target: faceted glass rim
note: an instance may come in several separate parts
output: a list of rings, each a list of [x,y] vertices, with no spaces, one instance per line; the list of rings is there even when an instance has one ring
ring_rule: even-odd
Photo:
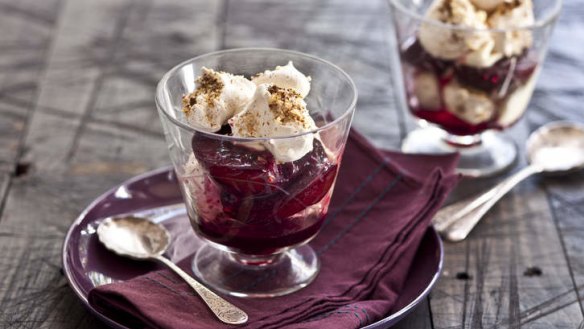
[[[391,6],[397,9],[402,13],[416,20],[442,28],[465,32],[485,32],[502,33],[514,31],[529,30],[531,31],[547,27],[555,22],[559,15],[562,7],[563,0],[551,0],[554,1],[554,7],[543,17],[535,21],[533,24],[504,29],[498,28],[495,29],[491,28],[474,28],[449,24],[435,19],[431,19],[424,16],[405,7],[400,0],[388,0]],[[549,2],[550,0],[544,0]]]
[[[356,106],[358,93],[355,83],[347,73],[335,64],[316,56],[296,51],[276,48],[232,48],[234,49],[221,50],[208,53],[188,59],[178,64],[163,75],[156,88],[155,102],[160,112],[164,113],[165,117],[177,126],[190,132],[203,134],[213,138],[233,141],[250,142],[291,139],[306,135],[317,133],[337,124],[353,114]],[[276,55],[290,55],[299,56],[327,66],[340,73],[345,79],[353,93],[351,101],[349,105],[339,117],[324,125],[315,129],[297,134],[291,135],[272,137],[245,137],[222,135],[191,126],[179,120],[171,115],[168,108],[162,105],[162,99],[168,80],[184,67],[199,60],[220,55],[229,54],[261,52],[272,53]]]

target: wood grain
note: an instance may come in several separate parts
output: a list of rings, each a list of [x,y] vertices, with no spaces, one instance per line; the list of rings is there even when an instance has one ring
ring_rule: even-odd
[[[392,94],[390,57],[392,48],[387,5],[384,0],[353,1],[203,0],[19,0],[0,0],[0,31],[0,57],[0,251],[0,328],[101,328],[105,327],[84,309],[69,287],[60,271],[61,244],[69,224],[92,199],[105,190],[131,176],[168,163],[166,148],[152,99],[155,85],[162,74],[181,60],[217,49],[254,46],[287,48],[311,53],[337,63],[355,79],[360,95],[354,126],[366,134],[378,147],[397,148],[411,122],[398,108]],[[521,185],[499,203],[465,243],[446,245],[445,273],[429,299],[405,319],[396,328],[584,328],[584,261],[582,257],[584,234],[584,173],[566,178],[533,178]],[[584,99],[584,48],[574,46],[584,43],[581,18],[584,12],[577,0],[565,0],[565,9],[557,27],[527,118],[508,132],[520,144],[532,130],[548,121],[562,119],[584,122],[584,112],[579,110]],[[451,202],[480,191],[497,182],[500,178],[463,182],[451,197]],[[523,158],[517,167],[526,165]]]
[[[12,176],[20,174],[17,170],[17,165],[21,158],[23,147],[22,140],[25,134],[38,92],[38,79],[46,62],[46,57],[56,19],[60,9],[58,0],[51,0],[35,6],[34,1],[23,1],[18,4],[12,4],[8,1],[0,1],[0,30],[5,32],[0,40],[0,188],[0,214],[3,207],[8,189],[11,183]],[[37,14],[37,10],[44,11],[42,15]]]
[[[67,284],[61,272],[61,245],[68,226],[87,203],[109,187],[137,173],[167,164],[168,158],[152,99],[155,83],[161,74],[181,59],[215,49],[214,24],[218,9],[216,2],[198,1],[80,1],[76,0],[63,3],[54,31],[49,32],[50,44],[45,64],[33,80],[38,86],[36,99],[23,98],[32,103],[33,112],[24,137],[10,131],[9,138],[24,141],[26,159],[33,164],[28,174],[12,178],[0,224],[0,274],[0,328],[98,328],[105,327],[84,309]],[[32,0],[26,9],[35,15],[45,17],[48,11]],[[154,39],[166,40],[155,47],[151,46]],[[161,29],[153,22],[166,22]],[[14,42],[28,42],[26,36]],[[12,152],[7,158],[14,158],[18,155]]]

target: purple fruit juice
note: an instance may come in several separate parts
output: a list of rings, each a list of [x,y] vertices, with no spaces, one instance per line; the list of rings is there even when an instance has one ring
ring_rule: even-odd
[[[329,155],[318,138],[314,138],[311,151],[298,160],[289,162],[278,162],[268,150],[241,145],[234,141],[217,139],[196,133],[192,140],[193,162],[197,168],[195,176],[186,175],[183,181],[183,192],[187,194],[187,206],[195,211],[188,211],[192,224],[196,232],[212,242],[222,245],[244,254],[263,255],[272,254],[282,250],[308,241],[319,231],[327,211],[338,168],[338,161]],[[228,134],[228,128],[223,133]]]

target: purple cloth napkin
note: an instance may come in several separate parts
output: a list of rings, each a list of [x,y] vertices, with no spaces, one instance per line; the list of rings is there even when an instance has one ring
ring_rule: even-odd
[[[322,263],[319,275],[308,287],[287,296],[267,299],[254,299],[226,298],[249,313],[250,321],[244,328],[358,328],[383,318],[393,307],[405,281],[416,251],[432,217],[459,178],[454,174],[457,156],[440,156],[408,155],[391,152],[382,152],[376,149],[357,133],[352,132],[349,138],[327,218],[321,232],[310,244],[318,253]],[[131,328],[215,328],[230,327],[220,323],[185,283],[169,270],[161,270],[124,282],[101,286],[92,290],[89,295],[91,305],[105,315]],[[185,268],[190,267],[189,257],[178,264]]]

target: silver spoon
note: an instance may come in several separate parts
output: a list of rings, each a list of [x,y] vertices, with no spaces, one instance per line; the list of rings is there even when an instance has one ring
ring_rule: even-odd
[[[248,316],[245,312],[222,298],[198,282],[165,257],[162,256],[170,242],[170,234],[163,226],[152,222],[144,218],[129,216],[124,217],[111,217],[104,220],[100,223],[97,229],[97,234],[100,241],[110,250],[119,255],[141,260],[156,260],[164,264],[174,271],[190,285],[198,294],[218,319],[227,324],[242,324],[247,322]]]
[[[434,227],[449,241],[463,241],[480,220],[493,206],[499,200],[516,185],[532,175],[540,173],[555,175],[567,174],[584,168],[584,125],[570,122],[553,122],[539,128],[530,135],[527,142],[527,153],[529,165],[478,197],[473,197],[450,205],[440,210],[433,220]]]

